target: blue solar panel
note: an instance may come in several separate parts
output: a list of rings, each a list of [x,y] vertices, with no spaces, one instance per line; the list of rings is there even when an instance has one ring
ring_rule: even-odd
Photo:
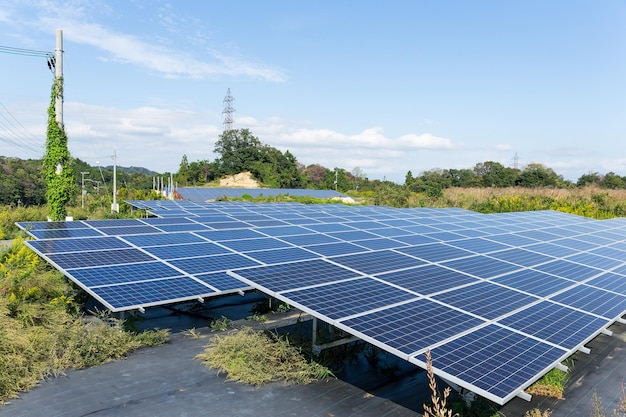
[[[576,284],[572,281],[560,278],[530,269],[522,269],[494,279],[491,281],[499,284],[508,286],[537,296],[544,297],[569,287]]]
[[[247,239],[228,241],[221,242],[221,244],[235,251],[242,252],[269,249],[274,249],[292,247],[289,244],[277,239],[266,237],[268,238]]]
[[[345,224],[337,223],[329,223],[331,224],[323,223],[315,224],[307,225],[306,228],[317,232],[323,233],[328,232],[349,231],[353,231],[356,229]]]
[[[160,259],[167,260],[204,256],[228,253],[232,253],[228,250],[211,242],[205,242],[203,243],[197,243],[176,245],[158,246],[145,248],[145,251]]]
[[[511,312],[530,303],[537,302],[538,298],[486,282],[479,282],[477,284],[453,290],[433,296],[433,298],[439,301],[488,319],[494,319],[500,316]]]
[[[618,293],[626,296],[626,276],[620,274],[616,274],[611,272],[607,272],[587,282],[587,284],[593,286]]]
[[[355,231],[349,231],[333,232],[327,233],[329,236],[343,240],[348,241],[353,241],[351,242],[367,239],[377,238],[378,236],[369,232],[363,231],[353,230]]]
[[[411,302],[341,321],[344,326],[376,341],[384,344],[408,356],[429,346],[440,342],[459,333],[466,331],[483,323],[483,321],[477,318],[427,299],[418,299]]]
[[[315,260],[298,262],[287,264],[269,266],[237,271],[237,275],[242,277],[255,283],[255,287],[262,287],[273,293],[287,290],[291,290],[303,287],[333,282],[357,277],[359,274],[322,260],[317,259]]]
[[[217,273],[199,274],[195,275],[195,278],[218,290],[222,292],[234,292],[243,289],[251,288],[250,286],[243,282],[231,276],[224,272],[219,272]]]
[[[585,285],[578,286],[551,297],[551,300],[611,319],[617,318],[623,315],[626,311],[626,297],[622,295]]]
[[[326,257],[358,253],[368,251],[368,249],[362,246],[355,244],[344,242],[334,243],[322,244],[316,245],[304,246],[304,248],[310,251]]]
[[[71,229],[64,229],[34,230],[30,230],[29,233],[30,234],[37,239],[54,239],[73,238],[84,237],[103,236],[103,234],[94,229],[86,228],[75,228]]]
[[[359,246],[364,247],[371,250],[376,250],[398,248],[406,246],[408,245],[404,243],[397,241],[393,239],[379,238],[374,239],[362,240],[357,242]]]
[[[84,223],[79,221],[74,222],[70,221],[69,222],[53,221],[50,222],[18,222],[15,224],[23,230],[31,231],[38,230],[50,230],[67,229],[84,228],[88,228]]]
[[[488,254],[488,256],[522,266],[529,267],[552,261],[555,258],[534,252],[525,250],[520,248],[515,248],[502,251]]]
[[[488,257],[484,255],[478,255],[478,256],[442,262],[442,265],[475,276],[488,279],[509,272],[519,269],[519,266],[513,264]]]
[[[610,269],[624,263],[624,257],[622,260],[618,260],[597,255],[589,253],[578,253],[580,254],[573,255],[566,258],[566,260],[601,269]]]
[[[481,254],[483,254],[506,249],[511,247],[507,245],[495,242],[482,238],[474,238],[472,239],[457,240],[453,242],[450,242],[450,245],[466,250],[475,252]]]
[[[552,243],[558,244],[558,245],[577,250],[578,251],[582,251],[591,250],[596,248],[600,246],[599,244],[590,243],[582,240],[570,238],[565,238],[567,239],[562,239],[553,241]]]
[[[142,262],[154,261],[155,259],[149,255],[137,249],[120,249],[85,252],[80,252],[52,254],[46,255],[50,260],[64,270],[94,266],[112,265]]]
[[[606,257],[622,261],[626,260],[626,251],[620,250],[613,247],[602,247],[589,251],[591,253]]]
[[[258,232],[248,229],[239,229],[237,230],[218,231],[198,232],[194,232],[195,235],[201,236],[212,241],[221,241],[252,238],[265,237]]]
[[[291,247],[289,248],[272,250],[247,252],[246,256],[253,258],[265,264],[274,264],[319,258],[319,255],[300,248]]]
[[[516,246],[516,247],[528,245],[536,243],[536,239],[531,239],[526,237],[513,234],[500,234],[496,235],[491,235],[486,237],[488,240],[501,243],[512,246]],[[459,242],[455,242],[456,245]]]
[[[473,255],[474,253],[441,243],[440,243],[426,245],[414,246],[398,249],[400,252],[426,260],[426,261],[435,262],[465,257]]]
[[[205,296],[212,295],[215,291],[191,278],[185,277],[177,277],[168,279],[128,283],[126,284],[94,288],[91,290],[95,295],[109,304],[115,309],[122,309],[133,307],[147,306],[169,302],[181,301],[187,299],[196,299],[200,296]]]
[[[294,245],[301,246],[320,244],[327,243],[339,242],[339,240],[326,235],[320,234],[309,234],[303,235],[285,236],[280,238]]]
[[[538,270],[575,281],[582,281],[588,278],[590,278],[601,273],[601,270],[574,263],[566,260],[555,260],[555,261],[532,268]]]
[[[189,233],[170,233],[168,234],[146,235],[134,235],[124,236],[123,239],[137,246],[143,247],[171,245],[206,242],[204,239]]]
[[[369,278],[361,278],[317,287],[307,288],[280,294],[289,298],[290,302],[307,309],[313,310],[333,320],[365,312],[399,302],[404,302],[415,298],[418,296]]]
[[[393,238],[401,236],[416,236],[409,232],[399,228],[391,227],[386,228],[369,230],[369,232],[378,236],[384,237]],[[435,241],[431,237],[426,239],[430,242]]]
[[[173,232],[194,231],[206,231],[210,229],[206,226],[199,223],[187,223],[185,224],[163,225],[156,226],[161,230],[165,232]]]
[[[179,217],[173,218],[170,217],[166,218],[141,218],[141,222],[149,224],[158,227],[162,225],[188,224],[196,224],[198,223],[186,217]]]
[[[369,252],[358,254],[342,256],[333,258],[332,261],[366,274],[374,274],[417,266],[423,264],[423,261],[389,250]]]
[[[611,323],[607,320],[601,318],[549,302],[545,301],[537,304],[497,321],[501,324],[569,349],[573,349],[579,346],[597,334],[598,330],[606,327]]]
[[[189,274],[196,274],[223,271],[233,269],[249,267],[259,265],[258,263],[248,258],[238,254],[225,254],[223,255],[217,255],[183,259],[174,260],[170,261],[171,264]]]
[[[435,265],[425,265],[420,267],[376,275],[376,277],[390,283],[418,293],[426,295],[468,284],[477,282],[477,279],[464,274]]]
[[[295,235],[306,234],[310,234],[311,231],[299,226],[278,226],[274,227],[265,227],[257,231],[259,232],[271,236],[277,237]]]
[[[78,269],[70,271],[73,278],[87,287],[103,286],[128,282],[152,280],[154,279],[179,276],[183,275],[181,272],[160,262],[143,262],[145,263],[99,267]]]
[[[534,244],[525,246],[524,249],[543,254],[555,257],[563,257],[571,255],[580,251],[555,244],[551,243],[536,243]]]
[[[494,325],[489,325],[452,340],[431,350],[433,367],[457,378],[475,387],[475,391],[482,391],[507,401],[519,391],[529,385],[533,376],[542,374],[567,355],[565,350]],[[425,362],[424,356],[419,356],[418,360]]]
[[[145,226],[145,224],[140,220],[138,219],[111,219],[107,220],[86,220],[82,222],[85,224],[95,228],[120,227]]]
[[[140,234],[159,233],[160,231],[153,227],[148,225],[132,226],[127,226],[123,226],[115,227],[103,227],[99,229],[102,233],[110,236],[121,235],[135,235]]]
[[[411,233],[412,234],[421,234],[432,233],[440,231],[440,230],[434,227],[424,225],[420,225],[412,224],[414,225],[400,227],[404,230]]]
[[[26,241],[26,244],[35,250],[43,254],[66,252],[77,252],[98,250],[107,249],[117,249],[131,247],[128,244],[114,237],[108,237],[104,238],[83,238],[52,240],[48,240]]]

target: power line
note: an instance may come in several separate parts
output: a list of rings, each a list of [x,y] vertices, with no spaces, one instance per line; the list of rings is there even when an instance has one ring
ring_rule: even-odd
[[[53,53],[48,51],[44,51],[27,49],[19,48],[4,46],[0,45],[0,53],[4,53],[18,55],[30,56],[51,57],[53,56]]]
[[[18,149],[31,151],[40,155],[43,150],[43,144],[15,118],[7,108],[0,101],[0,106],[3,111],[0,111],[0,127],[3,131],[0,137],[0,141],[10,144]]]

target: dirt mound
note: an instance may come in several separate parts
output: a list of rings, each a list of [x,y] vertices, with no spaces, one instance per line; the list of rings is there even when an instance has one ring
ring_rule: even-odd
[[[250,172],[242,172],[237,174],[228,176],[220,179],[220,186],[223,187],[250,188],[260,188],[259,183],[255,180]]]

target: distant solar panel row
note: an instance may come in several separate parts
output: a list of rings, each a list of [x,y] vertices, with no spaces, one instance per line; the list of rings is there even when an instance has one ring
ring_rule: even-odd
[[[238,198],[247,195],[255,198],[263,196],[273,196],[282,195],[311,197],[323,199],[345,196],[346,195],[333,190],[294,189],[249,188],[217,188],[195,187],[179,187],[174,190],[175,194],[184,200],[195,202],[203,202],[212,201],[220,198],[227,197]]]
[[[159,218],[17,224],[37,239],[26,243],[114,312],[211,296],[257,288],[413,363],[424,366],[424,351],[432,350],[435,373],[502,405],[626,313],[626,218],[600,221],[552,211],[484,215],[459,209],[410,209],[333,205],[226,203],[202,203],[163,201],[135,201],[131,204],[149,211]]]

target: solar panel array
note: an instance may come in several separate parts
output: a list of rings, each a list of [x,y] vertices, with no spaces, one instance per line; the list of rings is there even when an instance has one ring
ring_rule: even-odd
[[[332,190],[296,189],[253,188],[218,188],[196,187],[179,187],[174,190],[183,200],[195,202],[205,202],[214,200],[225,197],[239,198],[245,195],[249,195],[255,198],[263,196],[272,196],[283,195],[320,198],[321,199],[326,199],[334,197],[345,197],[345,195],[336,191]]]
[[[19,223],[35,240],[27,244],[113,311],[124,310],[211,296],[253,288],[258,289],[423,368],[426,349],[431,349],[435,374],[502,405],[626,314],[626,218],[597,221],[554,211],[523,212],[485,215],[459,209],[413,209],[332,205],[175,202],[171,201],[132,201],[160,217],[144,219]]]

